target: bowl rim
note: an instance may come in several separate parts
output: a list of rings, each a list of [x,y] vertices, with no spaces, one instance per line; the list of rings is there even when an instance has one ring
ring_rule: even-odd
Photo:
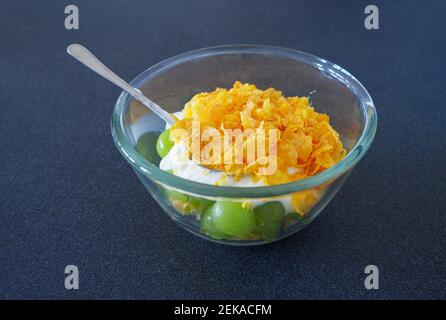
[[[127,93],[123,91],[117,100],[112,114],[111,125],[112,136],[116,146],[122,155],[132,167],[156,182],[181,190],[200,195],[218,197],[243,198],[253,198],[277,196],[305,190],[322,185],[334,180],[355,166],[368,150],[375,136],[377,127],[377,115],[375,106],[371,97],[365,88],[356,78],[343,68],[325,59],[297,50],[280,47],[264,45],[239,44],[233,45],[214,46],[195,50],[173,56],[150,67],[133,79],[130,84],[139,88],[146,82],[165,70],[189,61],[208,56],[227,54],[261,54],[278,56],[300,61],[318,69],[342,82],[356,96],[365,123],[358,141],[342,160],[335,165],[313,176],[300,180],[278,185],[252,187],[220,186],[211,185],[185,179],[166,172],[143,158],[136,150],[125,134],[123,118],[124,110],[133,98]]]

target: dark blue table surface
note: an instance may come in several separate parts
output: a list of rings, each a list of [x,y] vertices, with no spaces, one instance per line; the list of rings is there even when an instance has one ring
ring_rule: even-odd
[[[370,1],[194,1],[22,1],[0,1],[0,298],[282,298],[446,298],[445,119],[446,1],[372,1],[380,8],[380,31],[367,31],[364,27],[364,8]],[[86,69],[66,54],[65,47],[72,42],[83,43],[126,79],[131,79],[151,65],[179,53],[207,46],[237,43],[269,44],[303,50],[336,62],[357,76],[374,98],[379,114],[378,132],[374,144],[339,193],[317,220],[297,235],[270,245],[246,248],[225,247],[202,240],[184,231],[174,224],[147,193],[115,147],[110,134],[110,113],[120,90]],[[73,2],[80,9],[80,30],[64,30],[64,7]],[[370,264],[378,265],[380,272],[380,290],[370,291],[364,289],[364,267]],[[64,267],[70,264],[78,265],[80,273],[80,289],[69,291],[64,288]]]

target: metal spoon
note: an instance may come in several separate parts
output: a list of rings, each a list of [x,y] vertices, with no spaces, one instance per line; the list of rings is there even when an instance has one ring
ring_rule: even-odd
[[[151,110],[163,120],[170,125],[175,124],[175,120],[170,114],[144,95],[139,89],[133,87],[117,75],[106,66],[87,49],[79,44],[72,44],[67,47],[67,52],[76,59],[95,72],[113,83],[128,93],[133,97]],[[198,163],[196,164],[208,170],[218,172],[217,170],[207,168]]]
[[[151,110],[167,123],[171,125],[175,123],[175,119],[170,114],[144,95],[139,89],[133,87],[113,72],[98,59],[86,48],[79,44],[72,44],[67,47],[67,52],[76,59],[95,72],[118,86]]]

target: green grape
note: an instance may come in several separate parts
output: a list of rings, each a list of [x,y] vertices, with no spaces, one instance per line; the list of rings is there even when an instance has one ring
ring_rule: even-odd
[[[214,201],[207,199],[203,198],[199,198],[190,196],[188,200],[188,202],[189,204],[196,213],[200,213],[204,211],[206,208],[211,206],[214,202]]]
[[[218,229],[224,233],[240,238],[245,238],[254,230],[255,226],[255,220],[254,215],[252,209],[248,208],[243,208],[241,203],[235,202],[223,201],[219,201],[214,204],[212,208],[212,219],[217,229]]]
[[[150,162],[156,165],[158,165],[160,161],[160,157],[158,155],[154,150],[154,146],[155,146],[157,142],[158,134],[153,132],[148,132],[139,137],[137,141],[136,147],[135,147],[137,152],[144,158]]]
[[[208,206],[204,211],[201,216],[200,220],[201,230],[211,237],[215,239],[226,239],[230,238],[230,236],[225,234],[215,227],[215,225],[212,218],[212,210],[213,212],[212,206]]]
[[[258,206],[254,208],[254,213],[256,221],[256,233],[261,237],[265,239],[272,239],[277,235],[280,230],[282,224],[282,220],[285,214],[285,210],[283,206],[280,202],[268,202],[268,203]]]
[[[156,144],[156,150],[158,154],[161,158],[165,157],[173,146],[174,142],[170,139],[170,129],[168,129],[161,133],[158,138]]]
[[[178,191],[171,189],[166,189],[166,192],[170,201],[178,201],[187,202],[188,200],[188,196]]]
[[[186,214],[186,210],[188,197],[184,194],[175,190],[165,188],[165,192],[167,197],[170,202],[175,209],[180,212],[184,214]]]
[[[213,201],[206,199],[202,198],[198,198],[184,194],[175,190],[170,189],[166,189],[166,194],[169,200],[176,210],[184,214],[194,214],[203,212],[207,207],[214,203]]]

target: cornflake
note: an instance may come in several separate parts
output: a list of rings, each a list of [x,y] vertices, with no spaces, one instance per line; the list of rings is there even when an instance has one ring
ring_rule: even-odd
[[[306,97],[286,97],[279,91],[272,88],[261,90],[254,85],[237,81],[231,89],[218,88],[214,91],[195,95],[184,107],[184,119],[177,121],[171,129],[180,128],[192,133],[192,121],[199,121],[201,131],[211,127],[220,131],[222,138],[226,129],[238,129],[242,130],[263,128],[267,132],[271,129],[276,129],[278,133],[277,154],[277,169],[273,175],[261,175],[258,169],[261,161],[250,161],[244,152],[242,163],[228,164],[224,163],[205,165],[209,168],[219,170],[238,179],[248,173],[255,182],[261,180],[268,185],[285,183],[302,179],[317,174],[339,162],[346,154],[338,133],[330,125],[328,115],[316,112]],[[249,137],[243,141],[243,151],[247,148]],[[186,143],[190,151],[191,143],[191,137]],[[237,149],[233,140],[232,150]],[[300,170],[287,170],[290,168],[297,168]],[[224,159],[223,153],[220,159]]]

